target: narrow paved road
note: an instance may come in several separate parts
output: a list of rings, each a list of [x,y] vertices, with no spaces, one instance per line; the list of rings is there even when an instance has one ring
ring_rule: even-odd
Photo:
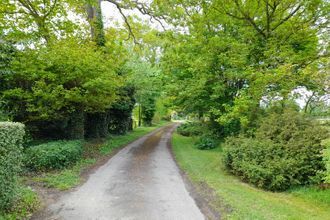
[[[64,219],[73,220],[80,219],[114,220],[118,219],[123,220],[127,219],[150,220],[195,220],[204,219],[203,215],[186,189],[185,185],[177,167],[168,148],[171,136],[174,126],[170,125],[157,130],[128,145],[90,176],[87,182],[76,190],[67,194],[61,198],[54,204],[48,207],[43,219]]]

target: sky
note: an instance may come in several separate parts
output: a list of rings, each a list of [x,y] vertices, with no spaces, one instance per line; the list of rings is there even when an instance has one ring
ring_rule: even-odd
[[[117,23],[122,24],[125,22],[124,21],[121,14],[119,12],[115,5],[109,2],[103,1],[101,6],[102,8],[103,19],[105,27],[109,27],[113,26],[113,24]],[[153,28],[160,29],[161,29],[161,27],[159,23],[155,21],[150,22],[150,17],[146,15],[143,15],[136,9],[132,10],[123,10],[124,14],[127,15],[135,15],[144,20],[149,22]]]

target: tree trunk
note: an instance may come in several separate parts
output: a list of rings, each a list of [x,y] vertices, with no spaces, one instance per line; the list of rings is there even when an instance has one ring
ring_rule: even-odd
[[[313,97],[314,97],[315,93],[314,91],[312,94],[308,99],[304,108],[304,113],[307,113],[308,108],[311,102]]]
[[[106,41],[105,38],[104,30],[104,26],[102,18],[101,4],[102,0],[95,0],[95,4],[91,5],[92,4],[88,4],[86,8],[88,17],[88,21],[90,24],[90,28],[92,40],[96,42],[98,46],[105,46]]]

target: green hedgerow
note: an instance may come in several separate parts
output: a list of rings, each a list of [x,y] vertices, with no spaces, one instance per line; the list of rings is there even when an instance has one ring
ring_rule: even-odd
[[[16,196],[18,187],[17,182],[17,176],[20,171],[21,167],[22,153],[22,144],[25,133],[25,126],[20,123],[4,122],[0,122],[0,210],[7,210],[11,207],[14,200]]]

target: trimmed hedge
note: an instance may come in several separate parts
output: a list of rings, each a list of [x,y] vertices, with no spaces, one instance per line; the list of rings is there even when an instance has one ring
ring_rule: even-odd
[[[17,176],[20,171],[21,166],[22,154],[22,146],[23,140],[25,133],[25,126],[20,123],[4,122],[0,122],[0,210],[8,210],[13,203],[16,196],[17,191],[18,187],[17,180]]]
[[[49,170],[62,169],[74,164],[81,158],[82,154],[82,141],[54,141],[43,144],[31,147],[26,150],[24,158],[24,163],[27,168],[34,171],[44,171]]]
[[[324,176],[325,164],[323,160],[322,153],[324,148],[321,144],[321,140],[325,138],[326,133],[318,126],[298,113],[293,111],[286,111],[282,114],[276,113],[272,114],[265,118],[257,130],[255,138],[237,137],[228,138],[225,145],[224,161],[229,171],[246,181],[268,190],[277,191],[285,190],[293,186],[320,183]]]

